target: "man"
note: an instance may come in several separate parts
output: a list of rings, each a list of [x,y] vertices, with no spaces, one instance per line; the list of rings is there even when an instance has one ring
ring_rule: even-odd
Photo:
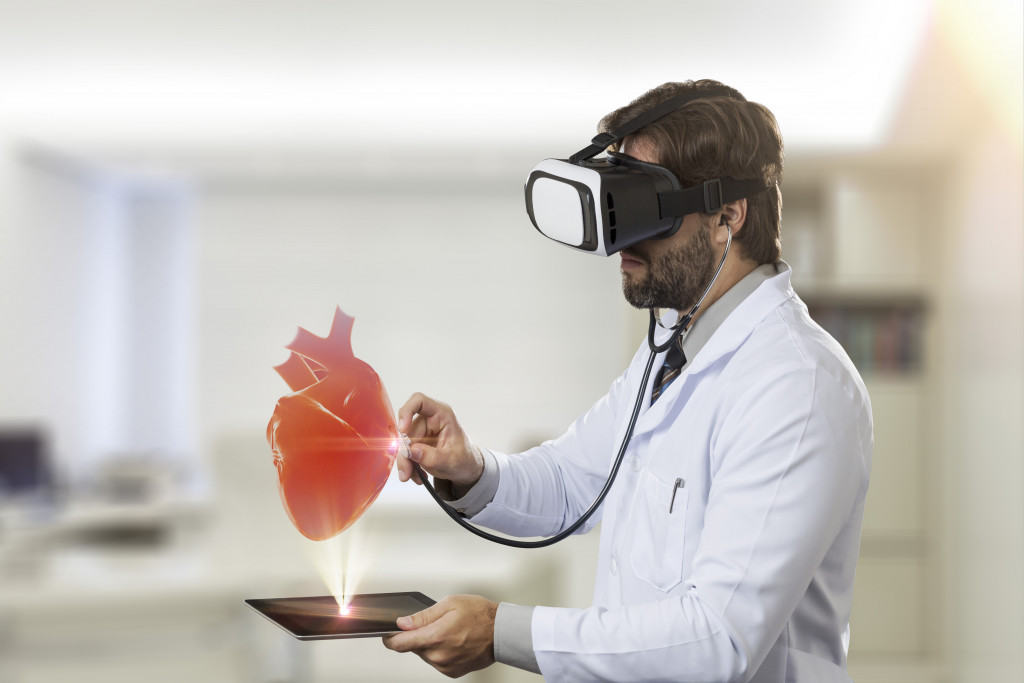
[[[679,347],[656,359],[669,361],[651,384],[616,482],[600,511],[603,520],[593,606],[585,610],[496,604],[480,596],[453,596],[399,623],[404,632],[384,639],[389,649],[414,652],[444,673],[455,677],[498,661],[542,673],[548,680],[825,682],[850,680],[845,671],[852,589],[872,448],[871,408],[863,384],[845,353],[811,318],[790,285],[790,269],[780,258],[782,143],[773,114],[717,82],[666,83],[604,118],[600,127],[607,131],[681,92],[714,91],[627,136],[618,152],[672,170],[684,188],[712,178],[759,179],[767,189],[727,203],[714,213],[688,213],[677,232],[666,238],[645,240],[620,252],[624,296],[635,307],[687,312],[705,296]],[[599,494],[621,440],[649,353],[646,342],[608,392],[560,438],[515,456],[474,447],[448,406],[417,393],[399,411],[399,425],[413,440],[409,457],[435,478],[449,481],[451,504],[477,524],[518,536],[551,535],[572,524]],[[400,478],[419,480],[408,461],[400,459]]]

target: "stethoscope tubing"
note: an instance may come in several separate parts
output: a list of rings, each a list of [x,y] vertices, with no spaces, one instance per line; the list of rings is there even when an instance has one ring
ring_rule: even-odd
[[[729,240],[714,275],[698,301],[682,319],[670,328],[672,332],[668,340],[661,345],[655,345],[654,336],[657,319],[654,308],[650,309],[650,318],[648,334],[648,345],[651,352],[648,358],[627,428],[604,486],[589,508],[571,525],[555,535],[537,540],[527,541],[496,535],[467,522],[463,517],[442,499],[419,464],[412,461],[413,467],[427,491],[451,519],[475,535],[492,542],[516,548],[539,548],[551,546],[573,534],[588,521],[603,503],[615,480],[632,436],[646,395],[647,386],[656,356],[669,348],[689,330],[691,321],[707,296],[722,270],[732,242],[732,231],[729,227]]]

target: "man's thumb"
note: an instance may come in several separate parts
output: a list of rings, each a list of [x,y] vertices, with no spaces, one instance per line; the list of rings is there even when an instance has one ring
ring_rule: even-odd
[[[397,625],[403,630],[411,630],[421,628],[431,623],[439,618],[447,611],[447,607],[442,607],[442,603],[436,603],[426,609],[408,616],[404,616],[397,619]]]
[[[410,448],[408,458],[414,462],[419,463],[423,468],[429,472],[436,464],[437,460],[437,452],[435,448],[424,444],[413,444]]]

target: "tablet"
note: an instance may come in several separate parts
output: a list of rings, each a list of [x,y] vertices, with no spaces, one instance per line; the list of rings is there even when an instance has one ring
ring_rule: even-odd
[[[401,631],[395,623],[399,617],[414,614],[432,605],[436,602],[418,591],[393,593],[359,594],[349,597],[346,614],[342,614],[335,596],[318,596],[243,600],[247,605],[298,639],[303,640],[314,640],[381,636]]]

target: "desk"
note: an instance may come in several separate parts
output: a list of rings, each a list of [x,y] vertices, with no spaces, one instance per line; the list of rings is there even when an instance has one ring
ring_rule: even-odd
[[[51,528],[21,539],[25,551],[0,574],[0,679],[14,683],[150,681],[193,681],[439,680],[443,678],[414,656],[388,652],[377,639],[304,643],[295,640],[243,606],[243,598],[328,593],[305,551],[309,545],[292,527],[274,499],[271,505],[254,505],[242,519],[210,509],[205,522],[173,526],[156,545],[115,545],[78,541],[67,530],[88,531],[82,518],[58,531]],[[437,598],[456,592],[480,593],[494,599],[530,604],[556,604],[561,564],[569,550],[525,551],[494,546],[459,529],[431,505],[376,505],[358,524],[368,526],[374,542],[372,571],[357,589],[362,592],[418,590]],[[464,679],[470,681],[532,680],[527,675],[501,666]]]

